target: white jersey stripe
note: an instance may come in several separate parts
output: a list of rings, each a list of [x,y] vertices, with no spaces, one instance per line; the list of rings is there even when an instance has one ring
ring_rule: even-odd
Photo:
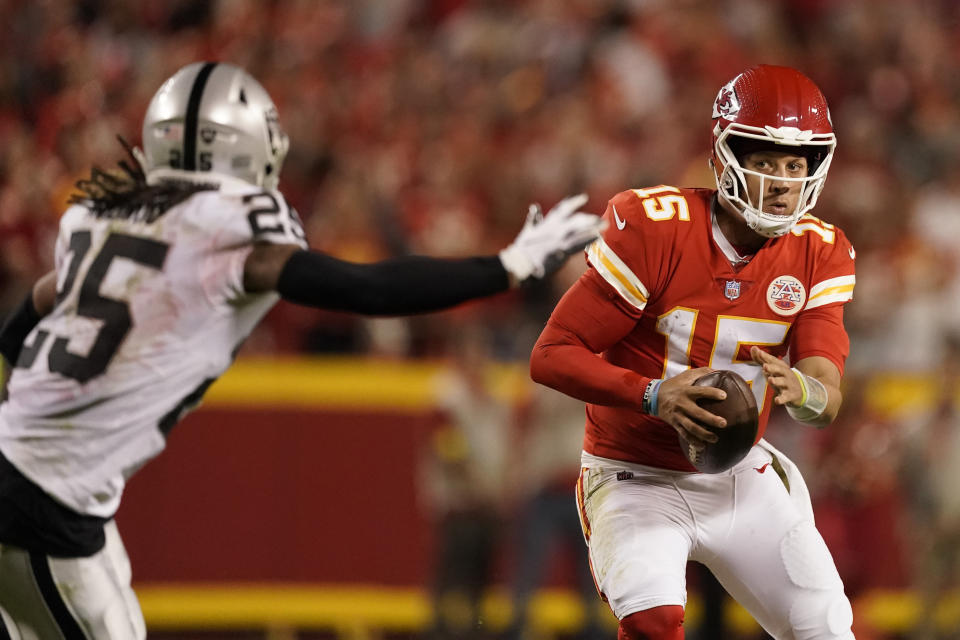
[[[818,299],[822,297],[835,295],[841,293],[850,293],[852,298],[853,285],[842,285],[840,286],[827,288],[817,293],[812,299]]]
[[[810,297],[805,308],[810,309],[815,308],[836,302],[846,302],[852,299],[855,285],[855,275],[850,275],[827,279],[817,284],[812,287]]]
[[[849,275],[847,276],[841,276],[825,280],[816,284],[811,288],[810,295],[811,299],[815,298],[823,293],[827,290],[847,286],[848,286],[851,291],[855,283],[855,275]]]
[[[641,281],[601,238],[594,242],[588,249],[588,260],[606,281],[619,292],[626,301],[639,310],[645,309],[649,293]]]

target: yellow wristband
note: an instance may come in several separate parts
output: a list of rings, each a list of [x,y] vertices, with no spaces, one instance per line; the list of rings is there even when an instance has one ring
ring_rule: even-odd
[[[806,405],[808,398],[808,392],[806,382],[805,380],[806,376],[796,368],[791,368],[791,370],[796,376],[800,384],[802,392],[802,397],[798,407],[803,407]]]
[[[829,396],[825,386],[817,378],[806,375],[795,368],[791,368],[799,380],[802,391],[802,397],[799,406],[786,405],[787,413],[796,420],[803,422],[815,422],[820,419],[827,407]]]

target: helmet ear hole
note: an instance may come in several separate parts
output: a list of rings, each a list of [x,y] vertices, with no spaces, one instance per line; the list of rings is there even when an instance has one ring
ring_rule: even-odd
[[[265,165],[264,171],[265,175],[270,176],[273,172],[273,165],[269,163]]]

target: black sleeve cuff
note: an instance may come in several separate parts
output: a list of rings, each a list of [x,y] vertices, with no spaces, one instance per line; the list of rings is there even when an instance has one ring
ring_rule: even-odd
[[[14,312],[8,317],[0,330],[0,354],[13,366],[17,361],[25,339],[41,319],[34,306],[32,291],[24,299]]]
[[[315,251],[297,251],[285,262],[276,289],[284,299],[301,305],[373,315],[407,315],[444,309],[468,300],[487,296],[507,290],[509,286],[508,276],[498,256],[457,259],[444,259],[419,256],[406,256],[369,264],[349,263]]]

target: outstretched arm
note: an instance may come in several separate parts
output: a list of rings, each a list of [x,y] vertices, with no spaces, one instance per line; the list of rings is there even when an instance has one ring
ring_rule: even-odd
[[[316,251],[302,250],[296,247],[264,245],[256,248],[247,261],[245,284],[247,291],[275,289],[284,299],[301,305],[373,315],[403,315],[443,309],[471,299],[488,296],[509,289],[507,274],[496,256],[448,260],[418,256],[401,257],[370,264],[350,263]]]
[[[285,299],[302,305],[374,315],[403,315],[444,309],[472,299],[484,297],[506,290],[512,285],[533,278],[545,277],[560,267],[570,255],[580,251],[597,237],[602,223],[597,216],[577,211],[586,201],[585,195],[563,200],[543,219],[538,208],[531,208],[527,222],[513,243],[495,256],[448,259],[419,256],[401,257],[370,264],[349,263],[316,251],[303,250],[291,245],[257,245],[245,262],[244,287],[249,292],[277,291]]]

